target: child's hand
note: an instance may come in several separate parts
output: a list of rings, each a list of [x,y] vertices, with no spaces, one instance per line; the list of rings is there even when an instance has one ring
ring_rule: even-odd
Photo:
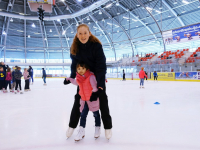
[[[64,82],[64,85],[70,84],[71,83],[69,79],[67,78],[65,78],[63,84]]]

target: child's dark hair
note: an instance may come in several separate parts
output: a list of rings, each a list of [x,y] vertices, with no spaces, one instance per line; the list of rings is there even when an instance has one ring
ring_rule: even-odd
[[[4,67],[0,66],[0,70],[1,69]]]
[[[76,70],[78,67],[82,67],[86,68],[87,71],[89,68],[89,66],[83,62],[78,62],[76,66]]]

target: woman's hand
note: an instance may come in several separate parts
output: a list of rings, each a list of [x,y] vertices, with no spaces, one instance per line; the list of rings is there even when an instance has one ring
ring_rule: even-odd
[[[101,87],[97,87],[100,88],[102,90],[104,89]]]

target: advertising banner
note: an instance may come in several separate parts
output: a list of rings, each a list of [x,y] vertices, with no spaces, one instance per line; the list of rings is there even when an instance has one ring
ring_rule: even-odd
[[[159,79],[168,79],[172,80],[175,79],[175,73],[173,72],[157,72],[158,78]],[[151,74],[151,78],[153,78],[153,71]]]
[[[173,30],[167,31],[163,33],[164,41],[166,45],[171,44],[175,44],[185,42],[197,40],[200,40],[200,24],[195,24],[197,25],[192,25],[190,26],[177,29]]]
[[[198,72],[176,72],[175,75],[176,79],[198,79]]]

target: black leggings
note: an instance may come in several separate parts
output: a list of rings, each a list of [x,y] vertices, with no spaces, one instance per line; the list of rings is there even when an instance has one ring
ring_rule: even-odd
[[[99,95],[100,105],[101,116],[104,126],[105,129],[111,129],[112,127],[112,119],[110,115],[109,109],[107,96],[105,90],[105,88],[102,93]],[[77,94],[75,95],[75,99],[74,104],[72,109],[70,118],[69,127],[74,128],[76,128],[78,124],[80,116],[80,98],[81,98],[79,94],[78,95],[79,90],[79,86],[77,89]]]
[[[21,89],[21,80],[16,80],[16,85],[15,90],[17,90],[19,84],[20,91]]]
[[[6,88],[5,88],[6,90],[9,84],[9,88],[11,91],[11,81],[7,81],[6,79]]]
[[[25,80],[25,88],[23,89],[26,89],[24,90],[29,89],[29,79]]]
[[[157,76],[154,76],[154,81],[156,79],[157,81]]]

